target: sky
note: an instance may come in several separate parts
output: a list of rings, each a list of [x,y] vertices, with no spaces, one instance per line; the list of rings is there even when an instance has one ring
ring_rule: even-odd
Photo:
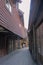
[[[31,0],[22,0],[22,3],[19,3],[19,9],[23,11],[24,13],[24,26],[27,30],[28,29],[29,21],[29,20],[30,8]]]

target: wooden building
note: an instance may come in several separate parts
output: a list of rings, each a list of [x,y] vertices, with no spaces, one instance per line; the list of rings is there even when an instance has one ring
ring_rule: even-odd
[[[43,0],[31,0],[31,3],[30,14],[29,27],[29,33],[28,31],[29,39],[29,49],[31,53],[34,60],[38,62],[37,63],[40,65],[41,63],[43,65]]]
[[[16,44],[15,40],[16,40],[20,41],[18,39],[22,38],[26,38],[26,33],[24,28],[21,22],[22,22],[19,15],[17,7],[17,3],[20,2],[21,4],[21,1],[19,0],[0,0],[0,56],[3,56],[7,54],[16,49],[15,42]]]

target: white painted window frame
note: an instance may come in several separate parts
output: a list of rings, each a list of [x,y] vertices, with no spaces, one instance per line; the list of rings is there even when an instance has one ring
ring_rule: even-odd
[[[12,13],[12,8],[9,0],[8,0],[8,4],[6,1],[7,0],[5,0],[5,4],[10,13]]]

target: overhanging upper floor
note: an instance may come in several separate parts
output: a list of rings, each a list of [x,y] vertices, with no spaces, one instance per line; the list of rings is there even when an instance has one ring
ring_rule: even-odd
[[[0,0],[0,25],[4,27],[15,34],[16,34],[21,37],[24,38],[26,38],[27,34],[25,30],[25,29],[22,24],[17,10],[15,6],[15,4],[12,4],[11,8],[12,6],[12,11],[10,13],[7,7],[6,6],[5,0]],[[14,0],[12,0],[12,1],[13,1]],[[3,5],[3,6],[2,7],[2,5]]]

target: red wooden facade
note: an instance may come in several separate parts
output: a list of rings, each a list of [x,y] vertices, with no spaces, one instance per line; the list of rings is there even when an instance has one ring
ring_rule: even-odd
[[[0,0],[0,25],[4,27],[14,33],[18,35],[23,38],[27,37],[26,36],[26,33],[24,27],[22,25],[18,12],[16,8],[16,5],[12,2],[13,0],[12,1],[10,0],[11,2],[12,12],[10,13],[7,8],[6,5],[6,4],[5,0]]]

